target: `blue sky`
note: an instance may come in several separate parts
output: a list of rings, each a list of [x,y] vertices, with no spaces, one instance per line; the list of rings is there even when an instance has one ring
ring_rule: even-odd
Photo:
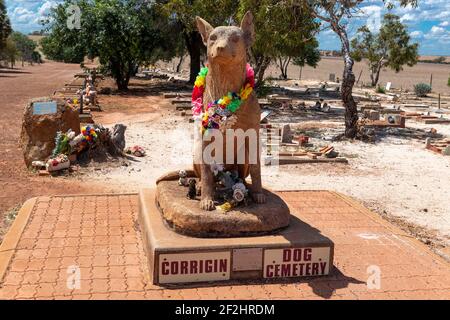
[[[394,9],[394,13],[400,16],[403,22],[408,25],[408,29],[414,41],[420,43],[420,53],[423,55],[446,55],[450,56],[450,0],[419,0],[419,4],[418,8],[407,7]],[[9,15],[14,29],[26,33],[33,31],[40,30],[39,20],[48,13],[51,7],[56,5],[60,1],[56,0],[6,0]],[[381,16],[387,11],[384,7],[382,0],[366,0],[362,6],[362,11],[358,14],[358,18],[353,19],[348,26],[349,33],[352,36],[359,26],[367,24],[376,28],[377,22],[377,17]],[[321,49],[340,49],[339,39],[334,35],[332,31],[328,30],[321,33],[318,37]]]

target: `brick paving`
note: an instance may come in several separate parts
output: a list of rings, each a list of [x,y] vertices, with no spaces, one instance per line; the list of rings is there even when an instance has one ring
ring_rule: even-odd
[[[155,286],[150,283],[146,257],[137,221],[138,211],[138,195],[106,195],[38,198],[3,279],[0,284],[0,299],[221,299],[450,299],[450,265],[408,235],[352,201],[331,192],[298,191],[279,193],[294,210],[302,210],[303,220],[318,229],[335,243],[335,268],[329,276],[320,278],[307,278],[274,283],[236,282],[185,288],[167,288]],[[367,281],[373,271],[381,271],[380,289],[368,289]],[[74,290],[68,288],[68,280],[74,279],[78,272],[81,277],[80,284],[69,281]]]

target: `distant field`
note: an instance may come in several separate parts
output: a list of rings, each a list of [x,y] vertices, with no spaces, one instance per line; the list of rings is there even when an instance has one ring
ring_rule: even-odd
[[[450,76],[450,65],[443,64],[419,63],[413,67],[405,67],[403,71],[398,73],[389,69],[381,72],[380,79],[381,86],[391,81],[394,88],[412,89],[415,84],[422,82],[429,83],[431,75],[433,75],[433,91],[450,94],[450,87],[447,86],[448,79]],[[329,80],[329,73],[335,73],[337,77],[342,78],[343,68],[344,64],[342,58],[323,57],[316,69],[309,67],[303,68],[302,79],[318,80],[325,81]],[[355,63],[354,72],[357,78],[362,70],[361,82],[370,83],[370,77],[367,63],[363,61],[359,63]],[[299,67],[291,65],[288,70],[288,76],[293,79],[299,79]],[[271,66],[267,72],[267,76],[278,77],[280,72],[276,66]]]
[[[400,88],[412,90],[414,85],[421,82],[430,83],[431,74],[433,74],[433,91],[440,93],[450,94],[450,87],[446,86],[450,75],[450,65],[445,64],[419,63],[413,67],[405,67],[403,71],[398,73],[389,69],[381,72],[380,79],[380,84],[385,86],[387,82],[392,82],[393,88]],[[323,57],[317,68],[307,67],[303,67],[302,80],[311,80],[328,81],[331,73],[336,74],[336,77],[342,78],[344,63],[342,58],[334,57]],[[367,63],[363,61],[359,63],[355,63],[354,72],[357,79],[362,71],[360,82],[370,84],[370,77]],[[299,79],[300,67],[291,64],[288,69],[288,75],[290,79]],[[271,65],[266,72],[266,77],[278,78],[280,74],[279,68],[275,65]],[[176,59],[168,63],[159,62],[158,65],[164,68],[174,68],[180,59]],[[187,75],[189,71],[189,58],[187,57],[182,65],[183,74]]]
[[[420,55],[419,60],[433,60],[438,58],[441,56],[421,56]],[[446,57],[445,63],[446,62],[450,63],[450,57]]]

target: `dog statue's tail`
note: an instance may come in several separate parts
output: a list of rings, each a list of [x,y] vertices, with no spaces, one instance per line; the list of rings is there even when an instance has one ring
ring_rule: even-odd
[[[160,182],[165,181],[175,181],[179,179],[179,171],[172,171],[160,177],[156,182],[157,186]],[[197,177],[194,170],[190,169],[191,170],[185,170],[187,174],[187,178],[195,178]]]

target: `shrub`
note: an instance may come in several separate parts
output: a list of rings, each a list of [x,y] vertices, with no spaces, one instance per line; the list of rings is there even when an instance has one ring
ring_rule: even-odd
[[[420,83],[414,86],[414,88],[415,94],[419,97],[424,97],[428,94],[431,93],[432,89],[430,85],[424,83]]]
[[[258,85],[257,85],[255,89],[257,97],[259,98],[263,98],[267,96],[272,90],[272,83],[270,79],[265,79]]]
[[[450,87],[450,78],[449,76],[447,85]]]
[[[385,87],[383,87],[379,85],[378,84],[376,91],[378,93],[382,94],[386,94],[386,91]]]

